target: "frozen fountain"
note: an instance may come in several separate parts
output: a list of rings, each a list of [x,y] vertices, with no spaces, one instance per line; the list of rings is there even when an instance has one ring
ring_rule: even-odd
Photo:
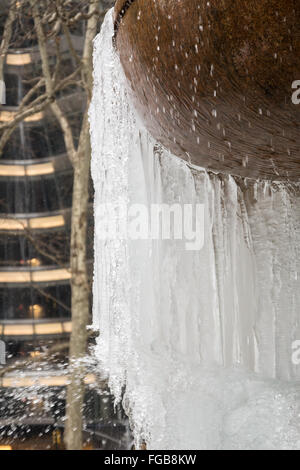
[[[182,159],[175,156],[150,135],[135,109],[130,88],[112,41],[114,33],[114,16],[110,10],[95,41],[94,58],[94,93],[90,113],[92,148],[92,172],[95,188],[95,260],[94,283],[94,327],[101,330],[96,352],[101,368],[108,376],[111,389],[117,401],[121,400],[130,419],[137,446],[145,441],[149,449],[300,449],[300,346],[297,342],[300,338],[300,199],[299,184],[274,179],[269,182],[203,170],[190,158]],[[142,205],[150,210],[154,204],[202,205],[204,209],[203,248],[188,251],[184,240],[134,239],[126,236],[106,237],[111,222],[121,232],[130,223],[127,209],[135,204]]]

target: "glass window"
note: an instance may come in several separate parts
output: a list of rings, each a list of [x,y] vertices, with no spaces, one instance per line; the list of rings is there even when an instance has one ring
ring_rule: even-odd
[[[21,288],[0,288],[0,320],[37,320],[54,319],[58,318],[63,319],[70,319],[70,285],[58,285],[38,289],[33,287]]]
[[[48,136],[43,126],[32,126],[27,130],[28,140],[28,153],[31,159],[41,159],[52,154],[52,150],[50,144]]]
[[[54,173],[53,175],[35,179],[31,177],[14,179],[9,179],[5,181],[1,181],[0,188],[0,213],[9,214],[15,214],[53,212],[72,207],[72,192],[73,180],[72,173],[62,172],[64,173]]]
[[[50,153],[53,155],[57,155],[65,152],[65,148],[64,139],[62,134],[61,129],[58,123],[54,121],[50,121],[49,125],[45,124],[44,131],[47,136],[48,136]]]
[[[69,236],[68,232],[63,230],[44,233],[30,231],[23,235],[19,235],[1,234],[0,241],[0,269],[3,267],[33,267],[59,265],[64,265],[68,264],[69,250]]]
[[[9,106],[18,106],[21,91],[22,83],[17,74],[10,74],[6,73],[4,76],[4,79],[6,87],[6,105]]]

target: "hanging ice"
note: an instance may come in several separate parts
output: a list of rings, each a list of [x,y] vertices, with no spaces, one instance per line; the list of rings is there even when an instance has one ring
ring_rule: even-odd
[[[94,61],[94,94],[90,112],[92,147],[92,171],[95,187],[95,265],[94,288],[94,326],[101,329],[96,352],[103,370],[107,373],[112,391],[118,401],[125,390],[124,405],[130,418],[137,443],[146,440],[149,449],[300,449],[300,365],[292,360],[293,342],[300,339],[300,256],[300,210],[299,187],[236,180],[231,177],[209,174],[199,168],[192,168],[160,147],[143,129],[130,103],[121,66],[112,46],[112,13],[108,12],[101,33],[95,40]],[[194,204],[198,202],[205,205],[205,247],[199,251],[187,251],[180,240],[146,241],[125,239],[104,239],[101,235],[112,219],[120,228],[127,224],[127,212],[107,209],[113,205],[128,206],[137,203],[147,205],[163,203]]]

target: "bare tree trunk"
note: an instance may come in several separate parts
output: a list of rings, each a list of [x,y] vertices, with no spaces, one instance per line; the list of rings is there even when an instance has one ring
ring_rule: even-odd
[[[67,390],[67,409],[65,433],[65,441],[68,450],[77,450],[82,448],[83,410],[85,388],[84,383],[84,368],[83,359],[86,355],[87,341],[87,327],[89,320],[90,304],[89,287],[86,261],[88,196],[90,161],[90,149],[89,140],[87,136],[86,146],[78,156],[78,161],[74,168],[73,208],[72,213],[71,250],[71,266],[72,278],[71,282],[72,290],[72,331],[70,341],[70,365],[69,384]]]
[[[86,261],[87,231],[87,213],[91,152],[88,116],[86,112],[83,122],[77,154],[74,163],[74,183],[72,213],[71,246],[72,298],[72,331],[70,341],[70,380],[67,392],[67,409],[65,435],[65,440],[68,450],[77,450],[82,448],[83,410],[85,389],[83,380],[84,376],[83,366],[80,360],[86,355],[87,341],[87,326],[89,322],[90,296]],[[83,65],[82,72],[83,79],[87,86],[87,106],[89,106],[92,92],[92,43],[97,31],[98,15],[92,13],[98,9],[99,0],[90,0],[89,11],[90,18],[87,23],[86,35],[82,61]]]

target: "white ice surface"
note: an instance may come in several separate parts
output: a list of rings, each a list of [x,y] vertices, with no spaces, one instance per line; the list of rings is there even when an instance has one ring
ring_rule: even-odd
[[[300,338],[300,256],[300,203],[298,187],[246,181],[243,191],[233,178],[209,174],[201,169],[193,169],[156,144],[141,125],[130,102],[120,62],[112,47],[112,13],[108,12],[101,32],[95,40],[94,61],[94,93],[90,113],[92,145],[92,173],[95,186],[95,266],[94,289],[94,328],[100,328],[100,336],[96,351],[103,372],[108,375],[110,386],[118,401],[125,389],[124,404],[129,415],[137,443],[145,439],[150,449],[300,449],[300,366],[292,363],[292,342]],[[159,241],[101,240],[101,224],[108,223],[112,215],[109,211],[103,221],[99,209],[102,204],[138,204],[169,203],[205,204],[205,244],[201,251],[186,251],[181,241]],[[126,221],[126,214],[118,214],[116,222],[121,225]]]

